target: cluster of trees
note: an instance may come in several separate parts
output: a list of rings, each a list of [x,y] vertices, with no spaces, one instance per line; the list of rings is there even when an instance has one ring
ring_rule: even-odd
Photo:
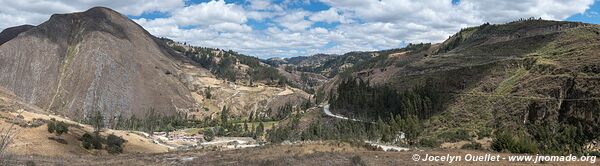
[[[65,122],[61,121],[56,121],[53,117],[50,122],[47,123],[47,131],[50,133],[54,133],[58,136],[59,136],[65,133],[68,133],[69,129],[67,124]]]
[[[261,138],[264,133],[264,125],[262,122],[258,122],[258,125],[251,127],[248,125],[248,121],[244,121],[243,124],[235,123],[230,119],[230,110],[225,106],[222,110],[219,123],[215,126],[211,127],[207,127],[206,129],[202,131],[205,140],[210,141],[214,139],[214,137],[221,136],[245,137]]]
[[[419,52],[425,51],[431,47],[431,43],[421,43],[417,44],[409,43],[406,47],[402,48],[391,49],[378,51],[376,52],[379,56],[363,60],[364,61],[359,61],[350,68],[345,70],[342,74],[348,75],[349,73],[362,71],[366,69],[370,69],[378,67],[383,68],[391,65],[394,61],[390,61],[389,55],[395,53],[403,52],[408,51],[407,55],[408,54],[421,53]]]
[[[127,118],[120,116],[116,117],[116,120],[110,124],[114,125],[110,128],[118,129],[131,130],[135,130],[142,131],[150,133],[160,131],[173,131],[177,129],[185,128],[198,127],[201,123],[197,120],[193,118],[188,118],[187,114],[183,113],[178,113],[167,115],[161,113],[151,108],[142,116],[133,115]],[[90,116],[88,124],[92,124],[95,126],[103,126],[104,118],[101,113],[94,113],[97,115]]]
[[[532,124],[528,125],[528,133],[531,135],[532,139],[536,141],[540,152],[548,154],[558,154],[562,155],[569,154],[579,154],[586,153],[586,149],[582,146],[586,144],[591,140],[597,138],[599,134],[593,129],[592,125],[599,126],[596,124],[587,124],[581,121],[577,122],[572,121],[560,124],[552,124],[547,122],[539,124]]]
[[[240,78],[247,79],[251,81],[266,81],[269,83],[283,85],[287,84],[287,78],[279,74],[278,70],[270,66],[261,64],[261,60],[255,57],[244,55],[231,50],[227,51],[223,51],[219,49],[208,48],[204,47],[190,47],[189,50],[177,45],[173,45],[172,48],[183,53],[183,54],[199,64],[204,68],[208,69],[219,78],[226,79],[230,81],[235,81]],[[237,62],[244,64],[251,68],[244,73],[240,73],[240,70],[236,70],[234,66]],[[217,58],[216,52],[223,52],[218,58],[220,59],[217,63],[216,56]]]
[[[109,153],[114,154],[122,153],[123,151],[123,144],[125,141],[124,139],[120,137],[113,134],[108,135],[106,138],[103,138],[98,132],[90,133],[87,132],[81,137],[82,145],[85,149],[96,149],[98,150],[103,149],[103,143],[106,144],[105,148]]]
[[[370,86],[368,82],[350,77],[340,83],[336,94],[331,97],[329,101],[333,110],[344,110],[354,116],[359,116],[364,118],[373,119],[377,117],[386,117],[390,114],[406,117],[413,115],[421,119],[427,118],[442,110],[441,100],[441,96],[434,91],[432,87],[424,86],[403,92],[398,92],[394,89],[388,86]]]
[[[123,149],[122,146],[125,141],[124,139],[113,134],[111,134],[104,138],[99,134],[101,130],[106,127],[104,123],[105,119],[102,113],[98,110],[94,111],[90,111],[87,116],[86,122],[91,125],[94,129],[93,133],[85,132],[80,139],[82,142],[82,146],[86,149],[97,149],[99,150],[103,148],[103,143],[106,144],[106,149],[109,153],[113,154],[122,153]],[[115,129],[121,125],[126,121],[119,117],[115,124]],[[154,111],[150,111],[151,114],[154,114]]]
[[[318,120],[311,123],[306,130],[301,131],[293,130],[297,127],[295,123],[284,125],[269,131],[269,140],[273,142],[280,142],[284,140],[355,140],[369,140],[393,143],[399,143],[399,137],[404,134],[407,144],[419,144],[418,138],[422,130],[422,125],[421,120],[429,117],[442,110],[442,106],[439,102],[443,99],[428,86],[425,86],[402,92],[398,92],[387,86],[370,86],[369,83],[360,79],[348,78],[339,85],[335,95],[329,98],[330,108],[334,110],[346,110],[344,112],[354,115],[366,120],[376,120],[375,123],[360,122],[341,120]]]
[[[151,134],[154,132],[166,132],[173,131],[178,129],[200,127],[210,125],[207,121],[199,120],[192,116],[191,118],[185,113],[164,114],[150,107],[142,116],[132,115],[127,117],[122,114],[108,119],[100,110],[91,111],[86,114],[85,118],[82,122],[90,125],[94,127],[94,132],[100,132],[100,130],[106,127],[107,128],[123,130],[132,130],[143,131]]]
[[[297,130],[299,123],[300,115],[295,115],[289,124],[278,126],[278,127],[268,131],[268,141],[275,143],[279,143],[285,140],[295,141],[318,140],[345,140],[349,141],[356,140],[368,140],[392,143],[400,143],[417,144],[417,137],[421,134],[422,126],[418,118],[414,116],[410,116],[403,118],[398,115],[394,116],[390,114],[389,120],[385,121],[380,118],[376,123],[361,122],[344,120],[318,120],[311,122],[307,128],[301,131]],[[402,134],[403,132],[406,140],[406,142],[401,142],[402,140],[398,139]]]
[[[530,138],[526,136],[522,135],[523,136],[516,136],[511,133],[513,132],[502,132],[504,133],[497,134],[495,139],[493,141],[491,147],[493,150],[501,152],[502,151],[508,151],[514,153],[520,153],[537,154],[538,152],[537,144]]]

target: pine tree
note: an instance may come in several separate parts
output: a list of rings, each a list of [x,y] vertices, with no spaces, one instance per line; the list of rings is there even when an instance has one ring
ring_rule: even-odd
[[[248,126],[247,121],[244,121],[243,128],[243,130],[246,134],[248,131]]]
[[[257,127],[256,126],[254,137],[256,139],[260,139],[262,136],[264,132],[264,125],[261,121]]]
[[[88,122],[94,127],[94,131],[95,133],[99,133],[104,126],[105,126],[104,121],[104,117],[100,111],[98,110],[96,111],[91,112],[88,118]]]

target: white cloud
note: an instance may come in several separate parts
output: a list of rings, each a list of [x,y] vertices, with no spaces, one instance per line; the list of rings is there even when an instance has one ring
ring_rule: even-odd
[[[0,16],[0,29],[23,24],[28,24],[37,25],[48,19],[52,14],[61,13],[67,13],[84,11],[92,7],[99,6],[109,7],[127,15],[139,16],[145,12],[168,12],[184,6],[185,4],[184,0],[96,0],[92,1],[86,0],[65,0],[61,1],[51,0],[0,0]]]
[[[503,1],[487,0],[463,0],[458,4],[452,4],[450,0],[424,0],[420,1],[398,0],[320,0],[331,8],[321,11],[309,11],[297,7],[316,2],[315,0],[285,0],[279,3],[269,0],[250,0],[240,3],[227,3],[223,1],[212,1],[184,6],[186,0],[111,0],[89,1],[85,0],[39,1],[28,0],[16,1],[0,0],[0,29],[25,23],[38,24],[48,19],[51,14],[82,11],[93,6],[107,6],[125,14],[137,16],[145,12],[164,12],[167,18],[142,18],[134,20],[154,35],[171,38],[175,40],[201,46],[231,49],[247,54],[262,57],[310,55],[317,53],[342,53],[353,51],[377,50],[401,47],[406,43],[433,42],[440,42],[464,27],[479,25],[486,22],[499,23],[530,17],[561,20],[578,13],[583,13],[592,4],[594,0],[507,0]],[[337,26],[315,27],[316,22],[336,23]],[[255,22],[259,22],[262,27],[254,27]]]
[[[212,1],[205,3],[197,4],[185,7],[182,9],[177,10],[172,14],[172,18],[180,25],[208,25],[224,23],[226,22],[231,23],[235,23],[239,24],[247,22],[247,18],[243,8],[234,4],[227,4],[223,1]]]
[[[319,22],[320,21],[330,23],[338,22],[343,23],[350,23],[350,20],[348,20],[343,16],[339,14],[336,8],[330,8],[330,9],[323,11],[318,12],[314,14],[309,17],[311,21]]]
[[[247,25],[238,24],[226,22],[224,23],[222,23],[211,25],[209,27],[215,30],[223,32],[249,32],[253,29]]]
[[[251,9],[260,10],[265,10],[270,8],[272,4],[269,0],[251,0],[250,3],[250,7]]]
[[[309,13],[305,11],[291,11],[293,12],[284,13],[286,14],[280,17],[276,18],[275,17],[275,21],[279,23],[282,26],[293,31],[302,31],[311,26],[312,22],[306,19],[305,17],[309,16]]]

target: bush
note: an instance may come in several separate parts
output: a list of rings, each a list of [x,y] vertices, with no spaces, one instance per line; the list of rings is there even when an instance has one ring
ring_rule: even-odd
[[[35,166],[36,165],[34,161],[30,160],[28,160],[25,165],[28,166]]]
[[[439,135],[438,138],[442,139],[445,141],[452,142],[456,142],[464,140],[470,140],[471,138],[471,137],[468,132],[468,131],[461,129],[458,130],[454,132],[445,132]]]
[[[363,161],[361,157],[357,155],[354,156],[350,158],[352,159],[350,159],[352,163],[352,165],[359,166],[366,166],[367,164]]]
[[[44,123],[45,125],[45,121],[41,119],[38,119],[34,118],[30,125],[27,127],[30,127],[35,128],[43,125]]]
[[[94,138],[89,133],[85,133],[81,138],[82,144],[85,149],[90,149],[92,146],[92,142]]]
[[[479,130],[479,132],[477,134],[478,138],[480,139],[486,137],[491,137],[492,133],[491,135],[492,132],[491,129],[487,128],[486,128]]]
[[[434,139],[422,138],[424,139],[421,139],[418,143],[419,146],[424,147],[436,148],[440,146],[440,142]]]
[[[507,150],[512,149],[515,143],[512,137],[512,136],[513,135],[501,133],[503,134],[498,134],[495,139],[493,139],[491,146],[492,149],[496,151],[500,152],[503,150]]]
[[[54,129],[56,133],[56,134],[60,136],[61,135],[64,133],[68,133],[69,129],[68,130],[68,126],[65,122],[59,121],[61,122],[56,122],[55,127],[54,125],[55,129]]]
[[[54,133],[55,131],[55,123],[52,121],[48,123],[47,126],[47,131],[50,133]]]
[[[537,145],[536,143],[527,137],[523,136],[522,137],[514,138],[512,134],[506,133],[501,133],[503,134],[498,134],[494,140],[492,142],[491,148],[494,150],[499,152],[504,151],[508,151],[514,153],[523,153],[534,154],[538,152]]]
[[[86,132],[82,137],[81,139],[83,147],[86,149],[92,149],[90,148],[97,149],[102,149],[102,137],[96,134],[91,134]]]
[[[68,124],[65,123],[61,121],[58,122],[54,120],[48,122],[47,128],[48,126],[48,132],[50,133],[54,133],[59,136],[63,134],[68,132]]]
[[[122,153],[123,151],[123,150],[122,146],[125,141],[124,139],[113,134],[111,134],[107,137],[106,142],[107,140],[107,151],[112,154]]]
[[[203,138],[207,141],[212,141],[214,139],[215,135],[214,131],[212,130],[214,129],[207,128],[209,129],[205,129],[203,132]]]
[[[538,152],[537,145],[534,141],[529,138],[520,138],[516,141],[516,145],[512,150],[511,148],[511,152],[516,153],[520,153],[537,154]]]
[[[469,143],[468,143],[462,146],[461,149],[467,149],[476,150],[480,150],[482,149],[482,145],[480,143],[476,142],[471,142]]]

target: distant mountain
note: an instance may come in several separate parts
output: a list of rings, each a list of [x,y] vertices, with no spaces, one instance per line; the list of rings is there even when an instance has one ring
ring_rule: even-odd
[[[180,62],[187,61],[149,33],[140,26],[123,15],[111,9],[100,7],[95,7],[84,12],[64,14],[55,14],[47,21],[37,26],[24,26],[5,30],[10,35],[4,35],[8,39],[16,34],[21,33],[0,46],[0,85],[13,92],[17,96],[28,102],[49,110],[74,118],[81,118],[91,111],[102,110],[106,117],[128,116],[135,114],[142,114],[149,110],[156,110],[166,114],[173,114],[177,110],[193,109],[196,105],[189,92],[181,81],[176,77]]]
[[[1,45],[12,39],[16,37],[21,33],[26,31],[34,27],[35,26],[29,25],[22,25],[20,26],[12,27],[4,29],[1,33],[0,31],[0,45]]]

